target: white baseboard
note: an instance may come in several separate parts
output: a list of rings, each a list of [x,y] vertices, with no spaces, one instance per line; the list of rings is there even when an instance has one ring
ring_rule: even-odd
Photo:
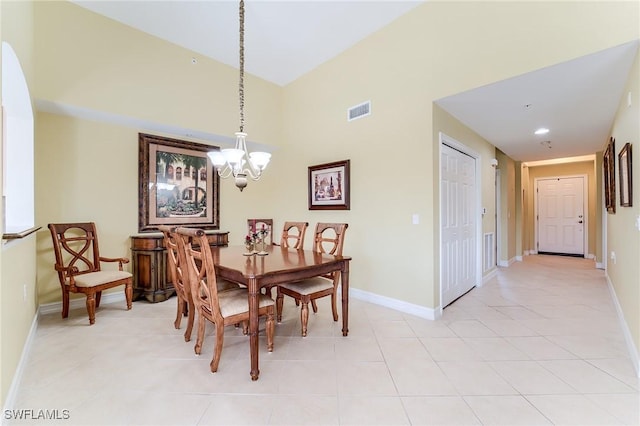
[[[517,261],[522,261],[522,257],[521,256],[517,256],[513,258],[512,258],[507,261],[503,260],[498,261],[498,266],[505,267],[509,267],[509,266]]]
[[[3,412],[9,409],[13,409],[18,388],[21,382],[28,356],[30,352],[36,333],[38,325],[39,312],[36,312],[32,321],[32,323],[26,340],[16,369],[4,403]]]
[[[626,322],[614,288],[608,274],[605,274],[609,291],[613,299],[619,323],[623,331],[625,340],[631,359],[634,368],[637,376],[640,377],[640,353],[635,345],[630,331]]]
[[[494,268],[490,270],[487,274],[482,277],[482,285],[486,284],[489,281],[494,278],[497,274],[497,268],[494,267]]]
[[[394,309],[406,313],[430,320],[440,319],[442,310],[437,308],[433,309],[417,305],[407,302],[353,288],[349,288],[349,293],[350,297],[360,300]]]
[[[55,312],[62,312],[62,301],[45,304],[39,305],[39,315],[47,314]],[[123,301],[125,300],[124,292],[119,292],[107,293],[102,295],[101,299],[101,303],[113,303]],[[69,307],[71,309],[78,309],[86,306],[86,300],[85,296],[80,298],[75,298],[70,300]]]

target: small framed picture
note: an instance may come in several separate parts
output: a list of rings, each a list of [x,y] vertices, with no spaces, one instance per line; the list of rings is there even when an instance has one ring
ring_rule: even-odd
[[[350,210],[350,160],[340,161],[312,166],[308,167],[308,206],[309,210]]]
[[[620,198],[620,205],[623,207],[632,207],[632,156],[631,145],[630,143],[626,143],[618,155]]]
[[[612,136],[603,154],[603,165],[604,185],[605,205],[607,212],[612,214],[616,212],[615,193],[615,140]]]

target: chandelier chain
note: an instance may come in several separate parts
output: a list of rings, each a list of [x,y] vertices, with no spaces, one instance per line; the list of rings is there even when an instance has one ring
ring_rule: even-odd
[[[239,9],[239,61],[239,101],[240,123],[240,132],[244,132],[245,117],[244,116],[244,23],[245,15],[244,0],[240,0]]]

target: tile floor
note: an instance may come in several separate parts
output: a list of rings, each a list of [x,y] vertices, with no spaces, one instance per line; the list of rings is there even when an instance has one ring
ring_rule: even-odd
[[[208,328],[202,356],[194,356],[192,343],[184,343],[181,330],[174,330],[175,298],[154,305],[139,300],[128,313],[120,303],[106,304],[99,309],[95,326],[89,327],[84,309],[73,310],[66,321],[56,314],[42,316],[15,401],[14,409],[68,410],[69,419],[47,422],[2,419],[5,424],[124,425],[438,425],[443,424],[460,425],[639,425],[639,378],[635,375],[602,271],[594,269],[593,261],[566,257],[530,256],[508,268],[501,268],[496,277],[482,287],[473,290],[445,310],[441,321],[429,321],[352,298],[350,305],[350,335],[342,338],[341,323],[331,321],[328,298],[319,302],[319,313],[310,317],[309,336],[303,339],[299,334],[299,316],[294,304],[287,299],[284,321],[276,327],[275,352],[268,354],[261,339],[260,380],[252,383],[249,376],[248,341],[236,328],[227,328],[218,374],[208,372],[213,343],[212,328]]]

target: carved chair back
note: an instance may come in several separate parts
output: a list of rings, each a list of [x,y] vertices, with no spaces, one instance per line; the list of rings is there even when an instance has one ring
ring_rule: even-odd
[[[285,222],[281,238],[281,246],[285,248],[303,249],[306,230],[308,226],[308,222]],[[294,230],[296,232],[290,232]]]

